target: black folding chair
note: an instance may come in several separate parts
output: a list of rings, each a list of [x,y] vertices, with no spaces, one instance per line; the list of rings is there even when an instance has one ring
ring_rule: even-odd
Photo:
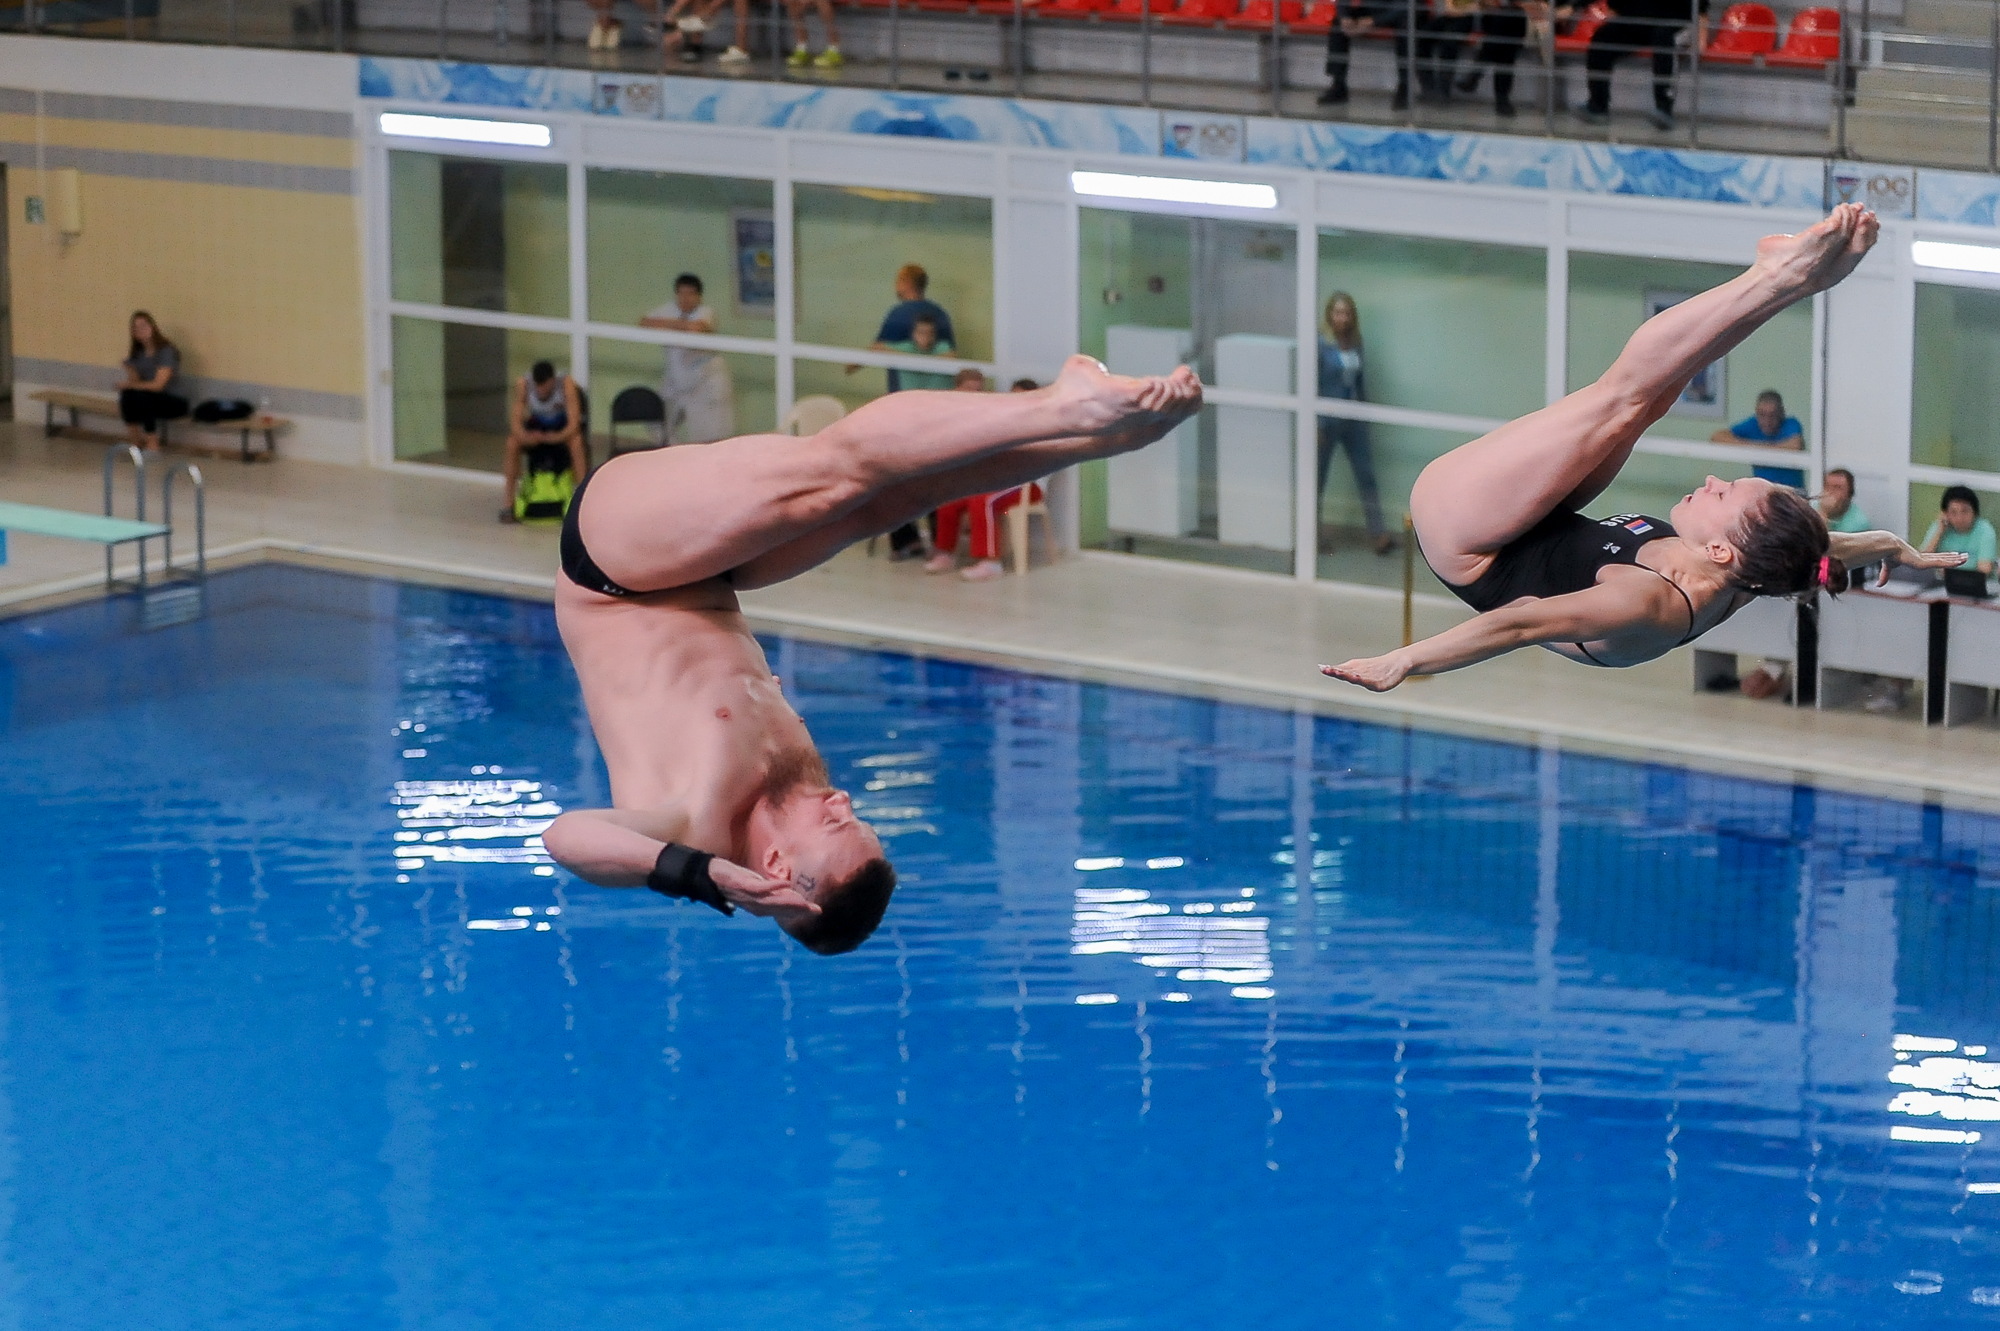
[[[661,446],[657,442],[645,443],[633,448],[621,449],[618,437],[618,426],[622,423],[650,424],[660,427],[660,436],[664,436],[666,417],[666,403],[656,391],[641,385],[634,385],[621,390],[613,400],[610,411],[609,456],[615,457],[622,451],[640,451]]]

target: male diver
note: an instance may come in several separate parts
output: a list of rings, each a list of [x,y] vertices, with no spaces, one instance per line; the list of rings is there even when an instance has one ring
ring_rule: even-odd
[[[911,390],[880,398],[809,438],[765,434],[620,456],[602,465],[574,495],[562,533],[556,612],[611,779],[612,809],[566,811],[544,833],[548,853],[578,876],[603,887],[638,887],[771,919],[815,953],[853,950],[874,931],[896,882],[880,841],[829,777],[803,721],[787,702],[739,608],[737,593],[781,582],[815,567],[858,539],[886,532],[949,500],[1021,486],[1083,461],[1133,450],[1158,439],[1200,409],[1201,385],[1188,368],[1150,379],[1114,376],[1089,357],[1075,356],[1050,388],[1002,396]]]

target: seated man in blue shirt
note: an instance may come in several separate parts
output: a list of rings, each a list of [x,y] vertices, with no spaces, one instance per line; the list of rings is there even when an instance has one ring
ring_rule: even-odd
[[[1710,442],[1760,444],[1768,447],[1804,449],[1803,429],[1799,420],[1786,414],[1782,397],[1776,390],[1766,389],[1756,399],[1753,415],[1730,427],[1714,432]],[[1802,469],[1758,465],[1753,468],[1754,475],[1780,485],[1802,489],[1806,480]]]

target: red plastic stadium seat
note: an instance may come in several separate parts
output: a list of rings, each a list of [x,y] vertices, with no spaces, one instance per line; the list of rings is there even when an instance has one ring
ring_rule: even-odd
[[[1178,9],[1162,18],[1163,23],[1185,26],[1219,26],[1225,21],[1238,15],[1241,8],[1241,0],[1183,0]]]
[[[1117,21],[1139,22],[1147,11],[1156,15],[1170,15],[1178,8],[1177,0],[1115,0],[1114,4],[1101,12],[1104,18]]]
[[[1261,0],[1247,0],[1240,14],[1227,20],[1226,26],[1232,29],[1245,30],[1269,31],[1272,26],[1274,10],[1279,21],[1296,31],[1306,15],[1303,0]]]
[[[984,15],[1005,17],[1013,15],[1015,6],[1012,0],[977,0],[975,7],[977,13]],[[1040,0],[1022,0],[1021,8],[1025,18],[1035,17],[1041,9]]]
[[[1554,37],[1554,47],[1558,54],[1580,55],[1586,53],[1592,38],[1599,28],[1614,16],[1606,0],[1594,0],[1578,15],[1571,32]]]
[[[1109,8],[1112,0],[1046,0],[1036,9],[1039,17],[1082,19],[1090,18]]]
[[[1324,34],[1329,31],[1336,16],[1336,0],[1315,0],[1300,19],[1293,23],[1291,30],[1295,33],[1303,35]]]
[[[1809,8],[1796,13],[1782,47],[1766,57],[1766,66],[1799,69],[1819,69],[1841,56],[1840,10],[1832,8]]]
[[[1753,64],[1777,47],[1777,16],[1768,5],[1757,3],[1737,3],[1730,5],[1723,15],[1714,39],[1701,52],[1702,62],[1733,64]]]

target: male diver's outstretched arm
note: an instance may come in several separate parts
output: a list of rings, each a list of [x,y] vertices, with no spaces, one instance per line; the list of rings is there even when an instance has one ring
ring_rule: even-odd
[[[1665,580],[1621,578],[1577,592],[1544,598],[1527,598],[1477,615],[1446,631],[1384,655],[1319,667],[1322,673],[1381,693],[1393,688],[1412,675],[1436,674],[1473,665],[1527,646],[1600,641],[1649,623],[1678,627],[1687,620],[1683,601]]]
[[[684,810],[668,808],[651,810],[598,809],[566,811],[543,834],[544,849],[566,869],[588,882],[601,887],[647,887],[666,845],[683,842],[690,834],[690,821]],[[708,874],[727,901],[753,915],[778,917],[781,923],[820,913],[820,909],[787,881],[767,877],[718,855],[707,864]]]

